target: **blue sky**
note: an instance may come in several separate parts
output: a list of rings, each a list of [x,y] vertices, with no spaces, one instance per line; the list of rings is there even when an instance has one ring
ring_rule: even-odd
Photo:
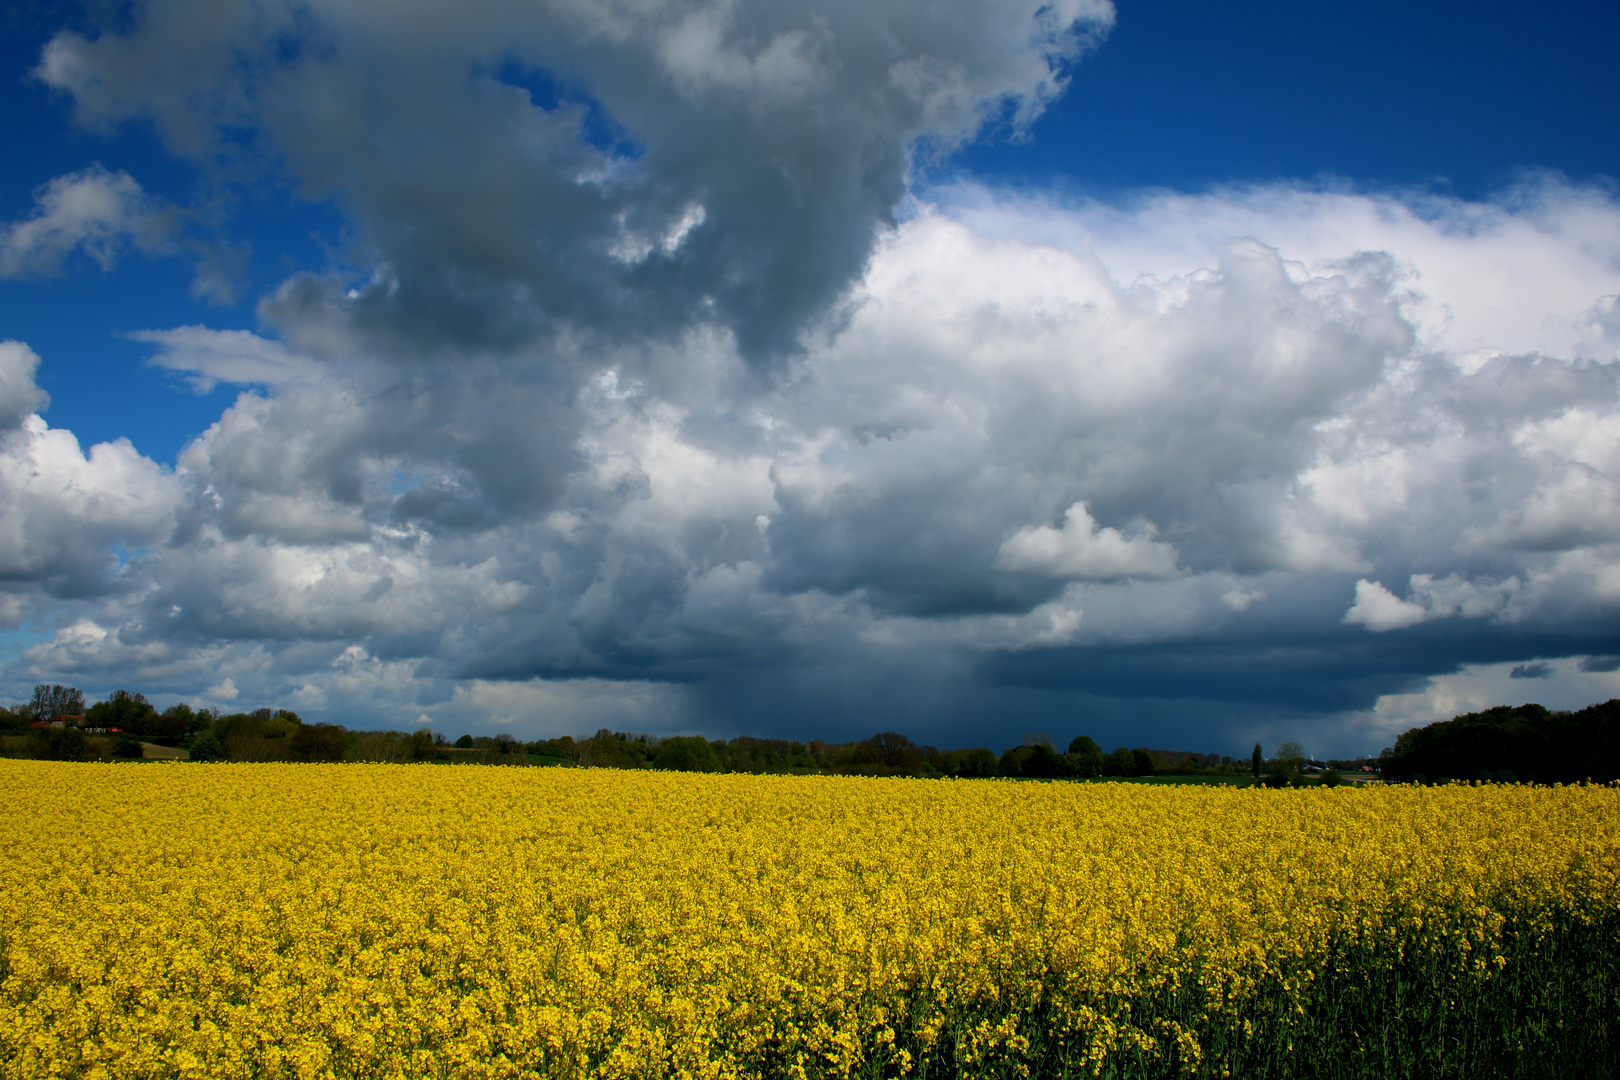
[[[41,678],[229,706],[265,699],[346,722],[537,733],[609,723],[658,731],[770,731],[800,738],[858,736],[898,718],[927,742],[992,742],[1089,722],[1101,739],[1219,749],[1282,733],[1343,751],[1374,749],[1408,723],[1520,697],[1574,706],[1620,691],[1603,659],[1618,652],[1614,357],[1620,102],[1609,54],[1620,15],[1603,5],[1189,3],[966,4],[936,25],[914,4],[828,5],[817,23],[759,5],[660,4],[596,37],[615,5],[517,19],[496,0],[471,6],[464,24],[392,26],[381,8],[321,4],[256,25],[177,0],[158,0],[110,18],[69,5],[14,5],[0,34],[0,100],[10,152],[0,156],[0,338],[16,341],[10,383],[47,392],[46,423],[89,447],[127,437],[126,457],[76,458],[38,432],[14,435],[13,502],[0,684],[16,697]],[[1256,394],[1197,413],[1220,394],[1248,379]]]

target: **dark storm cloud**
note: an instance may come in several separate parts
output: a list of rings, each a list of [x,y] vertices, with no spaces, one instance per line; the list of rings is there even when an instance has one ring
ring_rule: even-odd
[[[795,347],[799,330],[820,317],[865,267],[877,225],[890,222],[904,194],[913,145],[950,148],[1000,114],[1028,121],[1061,88],[1060,67],[1108,29],[1113,13],[1106,0],[961,4],[946,17],[924,2],[791,4],[677,1],[530,4],[493,0],[447,5],[154,1],[85,35],[65,31],[49,44],[39,71],[48,84],[72,94],[82,120],[96,125],[149,115],[174,150],[233,177],[259,163],[277,163],[303,196],[336,200],[354,216],[373,252],[370,280],[350,291],[329,277],[293,279],[268,309],[287,334],[313,322],[359,327],[373,345],[398,353],[448,344],[461,348],[512,348],[559,322],[617,335],[657,333],[702,321],[727,325],[750,358]]]

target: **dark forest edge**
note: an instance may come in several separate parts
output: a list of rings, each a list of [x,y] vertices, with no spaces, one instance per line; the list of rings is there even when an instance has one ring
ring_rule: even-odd
[[[988,747],[940,750],[891,731],[848,743],[806,742],[740,736],[724,741],[695,736],[660,737],[601,729],[593,735],[522,742],[509,735],[459,737],[454,743],[431,731],[351,730],[333,723],[306,723],[292,710],[266,708],[229,714],[179,703],[160,712],[142,694],[121,690],[88,707],[80,690],[56,684],[41,684],[28,703],[0,710],[0,756],[67,760],[140,759],[164,755],[197,761],[420,762],[592,767],[703,772],[1050,779],[1143,778],[1272,786],[1338,785],[1348,777],[1423,784],[1457,781],[1563,783],[1620,780],[1620,698],[1572,712],[1555,712],[1535,704],[1495,708],[1409,730],[1377,758],[1313,760],[1298,743],[1285,742],[1268,758],[1257,744],[1248,758],[1122,746],[1107,753],[1088,735],[1075,736],[1061,752],[1044,732],[998,754]]]

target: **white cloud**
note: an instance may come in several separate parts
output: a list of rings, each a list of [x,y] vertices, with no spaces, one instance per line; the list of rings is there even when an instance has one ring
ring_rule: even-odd
[[[1620,696],[1620,672],[1583,671],[1575,660],[1557,660],[1534,663],[1465,664],[1457,671],[1428,677],[1421,687],[1410,692],[1381,695],[1367,712],[1351,722],[1366,726],[1378,745],[1388,745],[1405,730],[1505,704],[1518,705],[1530,700],[1552,709],[1577,709]],[[1515,680],[1513,670],[1545,666],[1546,673],[1536,676],[1534,686],[1527,686],[1522,675]]]
[[[1094,693],[1118,716],[1156,695],[1308,710],[1325,695],[1366,698],[1412,677],[1402,636],[1365,633],[1462,618],[1494,645],[1548,632],[1595,652],[1620,614],[1620,364],[1613,363],[1614,295],[1620,295],[1620,207],[1608,193],[1537,179],[1495,202],[1269,187],[1088,202],[957,186],[905,199],[913,152],[958,144],[1000,114],[1029,119],[1060,89],[1064,66],[1112,22],[1105,3],[972,3],[942,22],[927,4],[605,3],[389,8],[324,0],[298,8],[159,0],[96,36],[58,35],[40,70],[93,123],[150,117],[169,147],[223,176],[275,160],[298,192],[345,209],[362,266],[292,276],[261,304],[261,334],[193,327],[142,331],[159,364],[195,381],[251,386],[165,471],[123,442],[90,449],[43,423],[32,351],[0,349],[0,548],[9,612],[99,628],[30,651],[27,672],[115,673],[195,695],[201,688],[389,723],[479,723],[554,709],[572,725],[748,728],[750,716],[871,716],[878,707],[983,717]],[[43,203],[23,261],[124,251],[118,215],[58,213]],[[1437,624],[1424,631],[1436,670],[1469,660]],[[98,173],[129,214],[137,188]]]
[[[0,582],[0,588],[43,587],[62,596],[89,595],[115,588],[117,561],[110,549],[115,543],[131,550],[161,544],[171,535],[182,494],[173,474],[138,453],[126,439],[93,445],[86,455],[70,431],[51,429],[38,415],[27,418],[18,429],[0,436]]]
[[[246,331],[219,331],[200,326],[184,326],[164,331],[134,331],[127,336],[134,340],[158,345],[161,349],[149,362],[156,366],[184,374],[194,390],[200,394],[210,393],[218,383],[274,387],[312,378],[316,372],[314,362],[293,353],[281,344]]]
[[[1113,527],[1099,527],[1085,502],[1078,502],[1067,510],[1062,528],[1045,525],[1020,530],[1001,544],[996,565],[1014,571],[1031,571],[1052,576],[1106,580],[1133,577],[1170,577],[1178,573],[1174,546],[1153,539],[1154,531],[1150,527],[1141,535],[1128,537]]]
[[[81,252],[108,271],[129,247],[151,256],[173,251],[174,212],[158,200],[147,195],[133,178],[123,171],[112,173],[98,165],[56,178],[36,191],[34,214],[0,230],[0,277],[32,277],[56,275],[73,252]]]
[[[72,580],[103,595],[93,618],[109,635],[97,652],[38,651],[33,669],[142,671],[194,693],[229,674],[245,700],[276,692],[303,707],[341,710],[358,701],[409,722],[457,699],[460,719],[495,705],[491,690],[459,700],[457,688],[605,679],[599,714],[633,717],[636,685],[722,687],[751,664],[803,671],[835,655],[856,666],[956,655],[1039,657],[1069,649],[1181,649],[1241,632],[1274,643],[1465,617],[1499,629],[1606,625],[1620,601],[1620,541],[1592,497],[1578,529],[1572,476],[1599,492],[1614,468],[1608,435],[1620,408],[1612,366],[1499,355],[1466,372],[1450,354],[1427,352],[1401,314],[1398,260],[1354,256],[1306,270],[1259,243],[1238,244],[1196,275],[1126,282],[1096,256],[979,233],[943,211],[922,207],[881,244],[840,333],[820,337],[789,378],[761,385],[725,335],[693,330],[644,352],[562,340],[540,358],[521,350],[499,364],[454,351],[426,366],[363,353],[315,360],[265,337],[192,328],[150,334],[176,369],[267,386],[268,395],[245,394],[165,472],[126,449],[97,448],[162,500],[92,499],[57,536],[91,538]],[[104,543],[115,527],[144,538],[108,593]],[[1535,544],[1477,542],[1507,523],[1547,522]],[[72,438],[32,419],[15,436],[36,452]],[[17,562],[19,596],[51,576],[44,563]],[[33,355],[19,345],[9,355],[30,403]],[[37,530],[45,511],[12,516]],[[1404,599],[1380,582],[1407,579]],[[1223,673],[1188,668],[1187,683]]]
[[[1344,615],[1344,623],[1362,625],[1375,632],[1403,629],[1425,621],[1429,616],[1429,611],[1422,605],[1399,599],[1383,585],[1363,578],[1356,582],[1354,602]]]
[[[28,418],[48,405],[49,397],[34,381],[39,362],[37,354],[25,344],[17,341],[0,341],[0,433],[16,430]]]
[[[1620,235],[1615,232],[1615,204],[1602,188],[1572,188],[1554,177],[1530,177],[1496,201],[1472,202],[1418,192],[1315,191],[1288,183],[1235,187],[1198,195],[1155,191],[1124,201],[1084,201],[1061,204],[1062,217],[1047,221],[1052,202],[1038,192],[1014,198],[972,186],[950,187],[939,196],[961,218],[989,234],[1029,239],[1075,250],[1094,250],[1124,282],[1145,274],[1162,282],[1207,267],[1235,237],[1254,237],[1281,250],[1306,273],[1361,251],[1391,252],[1403,273],[1398,299],[1425,347],[1463,358],[1485,351],[1612,360],[1612,295],[1620,292]]]
[[[1266,600],[1266,594],[1263,589],[1247,588],[1234,588],[1220,595],[1222,602],[1235,611],[1240,612],[1247,611],[1254,603]]]
[[[1477,618],[1503,615],[1512,600],[1521,593],[1523,585],[1517,576],[1498,582],[1468,580],[1457,574],[1452,574],[1443,579],[1436,580],[1433,575],[1421,574],[1411,577],[1410,591],[1415,601],[1421,603],[1432,617],[1448,617],[1456,615],[1468,618]]]

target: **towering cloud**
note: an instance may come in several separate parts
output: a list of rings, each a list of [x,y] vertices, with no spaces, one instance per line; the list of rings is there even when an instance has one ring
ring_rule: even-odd
[[[221,178],[263,171],[350,214],[362,264],[294,274],[262,303],[263,332],[154,327],[136,336],[199,388],[234,382],[244,393],[165,470],[120,443],[88,451],[42,421],[31,351],[0,352],[5,587],[14,620],[48,614],[59,628],[9,669],[15,682],[45,675],[410,723],[502,722],[529,733],[610,724],[833,737],[904,725],[943,744],[1090,723],[1099,734],[1220,746],[1240,730],[1325,717],[1373,726],[1332,736],[1357,749],[1419,706],[1378,706],[1478,667],[1545,663],[1599,685],[1620,624],[1620,389],[1611,323],[1620,284],[1620,207],[1605,193],[1534,179],[1497,204],[1273,187],[1095,203],[953,185],[907,192],[911,159],[1033,115],[1061,87],[1063,65],[1110,25],[1106,5],[886,5],[674,4],[149,4],[129,25],[54,40],[40,68],[92,124],[151,116],[171,147]]]
[[[1112,25],[1108,0],[979,0],[942,11],[922,1],[801,5],[725,0],[589,0],[544,4],[483,0],[448,5],[160,0],[140,6],[129,26],[113,13],[94,36],[63,32],[47,48],[38,73],[72,96],[86,124],[150,116],[174,151],[233,176],[272,165],[306,197],[337,199],[377,247],[373,274],[354,294],[317,275],[289,283],[278,315],[289,332],[310,318],[359,327],[392,347],[509,348],[570,326],[617,335],[659,333],[710,321],[730,329],[749,358],[786,351],[864,269],[878,225],[890,222],[904,194],[912,149],[949,150],[993,120],[1028,121],[1062,88],[1061,68]]]

